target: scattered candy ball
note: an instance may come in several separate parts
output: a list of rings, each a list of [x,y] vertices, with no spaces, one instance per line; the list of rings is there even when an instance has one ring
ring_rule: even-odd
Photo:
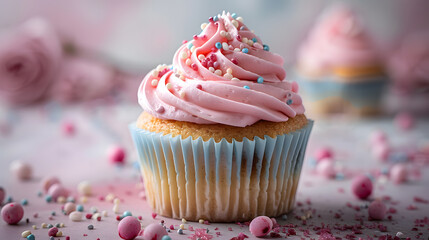
[[[380,200],[375,200],[369,205],[368,210],[368,211],[370,219],[375,220],[383,220],[385,216],[386,212],[387,209],[385,204]]]
[[[66,215],[68,215],[72,212],[76,211],[76,204],[72,203],[73,202],[69,202],[64,205],[64,209],[63,210]]]
[[[402,113],[397,114],[394,119],[394,122],[397,127],[402,130],[407,130],[411,129],[414,125],[414,119],[412,115],[406,112],[402,112]]]
[[[322,147],[318,149],[317,149],[315,153],[314,152],[314,157],[316,160],[318,162],[325,158],[333,158],[333,152],[330,148],[326,147]]]
[[[56,177],[47,177],[42,180],[42,187],[45,193],[47,193],[50,187],[55,184],[60,184],[60,180]]]
[[[161,240],[172,240],[172,238],[170,236],[166,235],[164,236],[163,236]]]
[[[125,152],[124,148],[123,148],[119,146],[114,146],[109,149],[108,155],[109,159],[112,164],[124,164],[125,160]]]
[[[353,179],[351,189],[352,187],[352,191],[355,195],[356,196],[361,199],[365,199],[369,196],[371,195],[373,187],[371,180],[368,176],[364,175],[359,175]]]
[[[260,216],[255,218],[250,222],[249,229],[252,234],[257,237],[262,237],[267,235],[272,230],[273,224],[272,220],[269,217],[265,216]]]
[[[335,164],[333,160],[331,159],[325,158],[318,162],[318,163],[316,167],[316,170],[318,174],[326,178],[331,179],[335,177],[336,175]]]
[[[92,187],[90,183],[91,182],[85,181],[83,181],[78,184],[78,192],[83,195],[86,196],[90,196],[92,193]]]
[[[3,202],[6,195],[5,191],[1,186],[0,189],[0,204],[1,206]]]
[[[11,224],[11,225],[16,224],[22,219],[24,215],[24,211],[22,207],[19,203],[14,202],[4,205],[1,211],[1,215],[3,219],[6,223]]]
[[[61,127],[64,135],[66,136],[70,136],[74,135],[75,131],[75,125],[71,122],[64,122]]]
[[[392,167],[390,170],[390,179],[396,184],[400,184],[406,181],[407,181],[408,172],[406,167],[405,164],[400,163],[392,166]]]
[[[141,226],[139,221],[135,218],[131,216],[127,216],[120,221],[118,227],[118,233],[121,238],[127,240],[131,240],[137,237],[141,229]],[[144,238],[147,239],[153,239],[151,238]]]
[[[30,230],[27,230],[23,232],[22,231],[21,235],[23,238],[27,238],[30,234],[32,234]]]
[[[69,218],[70,220],[75,222],[80,221],[81,221],[83,216],[82,212],[74,211],[75,212],[71,212],[69,215]]]
[[[20,180],[28,180],[32,178],[32,173],[33,171],[31,165],[30,165],[27,163],[19,161],[15,161],[10,164],[10,170],[15,177],[16,177]]]
[[[379,144],[374,146],[372,149],[373,156],[377,159],[384,162],[385,161],[388,159],[391,152],[391,148],[390,147],[387,143],[382,143],[384,144]]]
[[[27,240],[35,240],[35,236],[32,234],[28,235],[27,238],[26,236]]]
[[[58,231],[59,231],[57,227],[51,227],[48,231],[48,236],[55,237]]]
[[[158,240],[162,240],[162,237],[168,234],[165,228],[159,224],[157,223],[152,223],[145,228],[144,231],[143,235],[144,239]]]
[[[57,184],[54,184],[49,188],[48,193],[51,196],[54,201],[57,201],[58,197],[63,196],[61,197],[67,198],[69,194],[69,191],[64,187],[60,184],[56,183]]]

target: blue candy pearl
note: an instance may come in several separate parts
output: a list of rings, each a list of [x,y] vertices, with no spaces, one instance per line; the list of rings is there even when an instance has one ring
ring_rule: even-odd
[[[123,217],[132,216],[132,213],[130,211],[126,211],[123,213]]]
[[[170,236],[166,235],[164,236],[163,236],[161,240],[172,240]]]
[[[78,205],[77,204],[76,209],[78,212],[83,212],[84,210],[84,209],[83,205]]]
[[[257,80],[257,83],[261,83],[260,84],[264,82],[264,81],[263,77],[259,76]]]
[[[220,42],[216,42],[215,46],[217,49],[221,49],[222,48],[222,44]]]
[[[255,43],[257,42],[257,39],[255,37],[251,40]]]
[[[232,13],[231,16],[232,18],[236,19],[237,18],[237,14],[236,13]]]
[[[288,104],[286,105],[290,105],[294,102],[293,101],[292,99],[288,99],[286,103]]]
[[[218,21],[218,16],[216,14],[213,18],[213,21],[216,21],[214,22]]]
[[[268,45],[264,44],[263,47],[263,48],[265,51],[269,51],[270,49]]]
[[[28,200],[26,199],[22,199],[21,201],[21,205],[25,206],[26,205],[28,204]]]
[[[31,234],[27,236],[27,240],[35,240],[35,236],[32,234]]]
[[[50,195],[46,195],[45,197],[45,201],[49,203],[50,202],[52,201],[52,197]]]
[[[192,42],[188,43],[187,47],[189,48],[187,49],[190,49],[194,46]]]
[[[248,51],[248,48],[243,48],[242,51],[244,53],[248,53],[249,49]]]
[[[250,89],[250,87],[246,85],[244,86],[243,87],[243,88],[248,89]]]

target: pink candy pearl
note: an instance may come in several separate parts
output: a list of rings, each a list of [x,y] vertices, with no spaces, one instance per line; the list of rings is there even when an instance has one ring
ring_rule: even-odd
[[[404,112],[397,114],[394,119],[394,121],[397,127],[403,130],[407,130],[411,129],[414,125],[414,119],[412,115],[408,113]]]
[[[58,183],[53,185],[49,188],[48,193],[52,198],[55,201],[57,201],[57,198],[61,196],[67,198],[69,194],[68,190],[60,184],[59,185]]]
[[[119,146],[114,146],[109,149],[109,153],[108,154],[110,162],[114,164],[123,164],[125,161],[125,152],[124,148],[123,148]]]
[[[143,235],[144,239],[155,240],[162,240],[162,237],[169,234],[167,232],[164,228],[164,227],[159,224],[155,223],[152,223],[145,228],[144,231]]]
[[[60,180],[56,177],[47,177],[42,180],[42,187],[46,194],[46,191],[47,193],[49,189],[52,185],[56,184],[60,184]]]
[[[322,148],[317,149],[314,155],[315,158],[317,162],[318,162],[325,158],[331,158],[333,157],[333,153],[331,149],[326,147],[322,147]]]
[[[374,131],[371,135],[370,142],[372,145],[387,144],[387,137],[385,133],[385,132],[378,130],[376,131]]]
[[[374,146],[373,151],[373,153],[374,157],[381,161],[386,161],[388,158],[390,154],[391,150],[389,146],[390,145],[383,143],[385,144],[379,144]]]
[[[265,236],[270,233],[271,229],[272,231],[273,224],[272,220],[269,217],[265,216],[260,216],[255,218],[250,222],[249,229],[252,234],[257,237],[261,237]]]
[[[55,237],[58,232],[59,231],[57,227],[53,227],[49,229],[48,232],[48,236],[52,236]]]
[[[7,204],[2,208],[1,213],[2,217],[5,222],[12,225],[12,224],[16,224],[22,219],[24,215],[24,211],[22,206],[19,204],[14,202],[12,203]]]
[[[6,194],[5,193],[4,189],[1,187],[0,188],[0,207],[2,204]]]
[[[118,226],[118,233],[121,238],[127,240],[131,240],[137,237],[141,229],[141,227],[140,223],[136,218],[131,216],[127,216],[121,220]]]
[[[390,175],[389,173],[390,178],[395,184],[399,184],[405,182],[407,179],[408,172],[406,166],[403,164],[395,164],[390,170]]]
[[[75,132],[75,125],[73,123],[69,122],[64,122],[62,125],[62,130],[64,134],[64,135],[69,136],[73,135]]]
[[[64,207],[64,211],[66,215],[68,215],[72,212],[76,210],[76,205],[74,203],[70,202],[69,202],[65,204]]]
[[[386,212],[386,206],[383,202],[379,200],[376,200],[372,202],[371,203],[369,206],[368,211],[370,219],[377,220],[383,220],[385,216]]]
[[[334,178],[336,174],[334,161],[333,160],[328,158],[324,158],[317,164],[316,169],[317,173],[322,176],[329,179]]]
[[[370,195],[371,195],[373,187],[372,183],[369,177],[364,175],[359,175],[361,176],[358,176],[353,179],[351,189],[352,187],[352,191],[355,195],[356,196],[361,199],[365,199]]]
[[[32,178],[32,167],[28,163],[17,161],[15,161],[11,163],[10,169],[13,174],[20,180],[28,180]]]

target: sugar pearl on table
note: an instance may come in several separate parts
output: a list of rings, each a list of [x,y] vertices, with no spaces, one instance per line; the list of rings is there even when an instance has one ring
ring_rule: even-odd
[[[322,147],[318,149],[317,149],[314,154],[314,158],[315,158],[317,162],[325,158],[333,158],[334,156],[333,152],[330,148],[326,147]]]
[[[69,121],[62,123],[62,126],[61,126],[63,134],[66,136],[72,136],[75,132],[75,125],[71,122],[67,122]]]
[[[30,165],[27,163],[19,161],[13,161],[10,165],[10,170],[14,176],[20,180],[28,180],[32,178],[32,173],[33,171],[31,165]]]
[[[377,159],[381,161],[385,161],[388,159],[391,152],[391,150],[390,146],[386,143],[381,143],[383,144],[378,144],[373,147],[372,152],[373,156]]]
[[[125,156],[126,156],[124,148],[120,146],[113,146],[109,148],[108,152],[108,156],[111,163],[116,164],[123,164],[125,161]]]
[[[385,216],[386,212],[387,209],[385,204],[380,200],[375,200],[369,205],[368,210],[368,212],[370,219],[377,220],[383,220]]]
[[[35,236],[32,234],[28,235],[27,238],[26,236],[27,240],[35,240]]]
[[[120,221],[118,225],[118,233],[121,238],[127,240],[131,240],[137,237],[141,229],[141,226],[139,221],[135,218],[131,216],[127,216]],[[144,238],[147,239],[153,239],[151,238]]]
[[[48,236],[52,236],[55,237],[58,231],[58,228],[57,227],[53,227],[49,229],[48,232]]]
[[[392,166],[391,170],[390,168],[390,172],[389,176],[392,181],[396,184],[399,184],[405,182],[407,179],[408,172],[405,164],[400,163]]]
[[[412,115],[406,112],[402,112],[402,113],[397,114],[394,119],[395,124],[399,129],[403,130],[407,130],[411,129],[414,125],[414,121],[415,121]]]
[[[54,184],[49,188],[48,192],[49,196],[51,196],[54,201],[58,201],[56,200],[61,196],[65,198],[67,198],[69,194],[69,191],[64,187],[60,184],[56,183],[58,184]]]
[[[76,205],[74,203],[70,202],[69,202],[65,204],[64,207],[64,212],[67,216],[68,215],[72,212],[76,211]]]
[[[265,216],[260,216],[255,218],[250,222],[249,229],[252,234],[257,237],[262,237],[267,235],[272,230],[273,224],[272,220],[269,217]]]
[[[74,211],[75,212],[71,212],[69,215],[69,218],[70,220],[75,222],[80,221],[81,221],[83,216],[82,212]]]
[[[32,234],[30,230],[27,230],[23,232],[22,231],[21,235],[23,238],[27,238],[28,235]]]
[[[48,193],[49,188],[53,185],[59,183],[60,183],[60,181],[57,177],[51,176],[47,177],[45,177],[42,181],[42,187],[46,194],[47,191]]]
[[[365,175],[359,175],[353,179],[351,189],[355,196],[361,199],[365,199],[370,195],[371,195],[373,187],[372,183],[369,177]]]
[[[2,207],[1,212],[2,219],[7,223],[11,225],[17,224],[23,217],[24,215],[24,210],[22,206],[18,203],[14,202],[7,204]]]
[[[145,228],[144,231],[143,235],[144,239],[158,240],[162,240],[162,237],[168,234],[165,228],[159,224],[157,223],[152,223]]]
[[[317,163],[316,168],[317,173],[322,176],[326,178],[331,179],[335,177],[336,175],[335,164],[333,160],[329,158],[324,158],[319,162]]]
[[[215,70],[214,74],[215,73],[217,75],[222,76],[223,72],[222,74],[222,70],[219,69]]]
[[[5,195],[5,191],[1,186],[0,188],[0,207],[2,204],[4,199],[6,194]]]
[[[78,184],[78,192],[81,194],[86,196],[90,196],[92,193],[92,187],[89,181],[83,181]]]

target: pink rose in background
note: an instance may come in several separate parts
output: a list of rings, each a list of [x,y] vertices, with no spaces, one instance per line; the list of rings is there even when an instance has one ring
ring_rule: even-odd
[[[0,97],[12,104],[28,104],[40,100],[45,97],[51,84],[54,79],[61,61],[62,50],[59,39],[52,27],[47,22],[42,19],[37,18],[30,20],[13,30],[3,33],[0,37]]]
[[[389,62],[389,68],[391,76],[394,81],[394,89],[401,93],[408,94],[418,91],[425,91],[429,94],[429,31],[427,32],[422,32],[413,34],[407,37],[392,55]]]
[[[117,79],[115,71],[110,67],[103,64],[103,63],[83,58],[72,57],[64,59],[63,65],[60,73],[52,88],[52,97],[63,102],[85,101],[98,98],[109,95],[117,84]]]

